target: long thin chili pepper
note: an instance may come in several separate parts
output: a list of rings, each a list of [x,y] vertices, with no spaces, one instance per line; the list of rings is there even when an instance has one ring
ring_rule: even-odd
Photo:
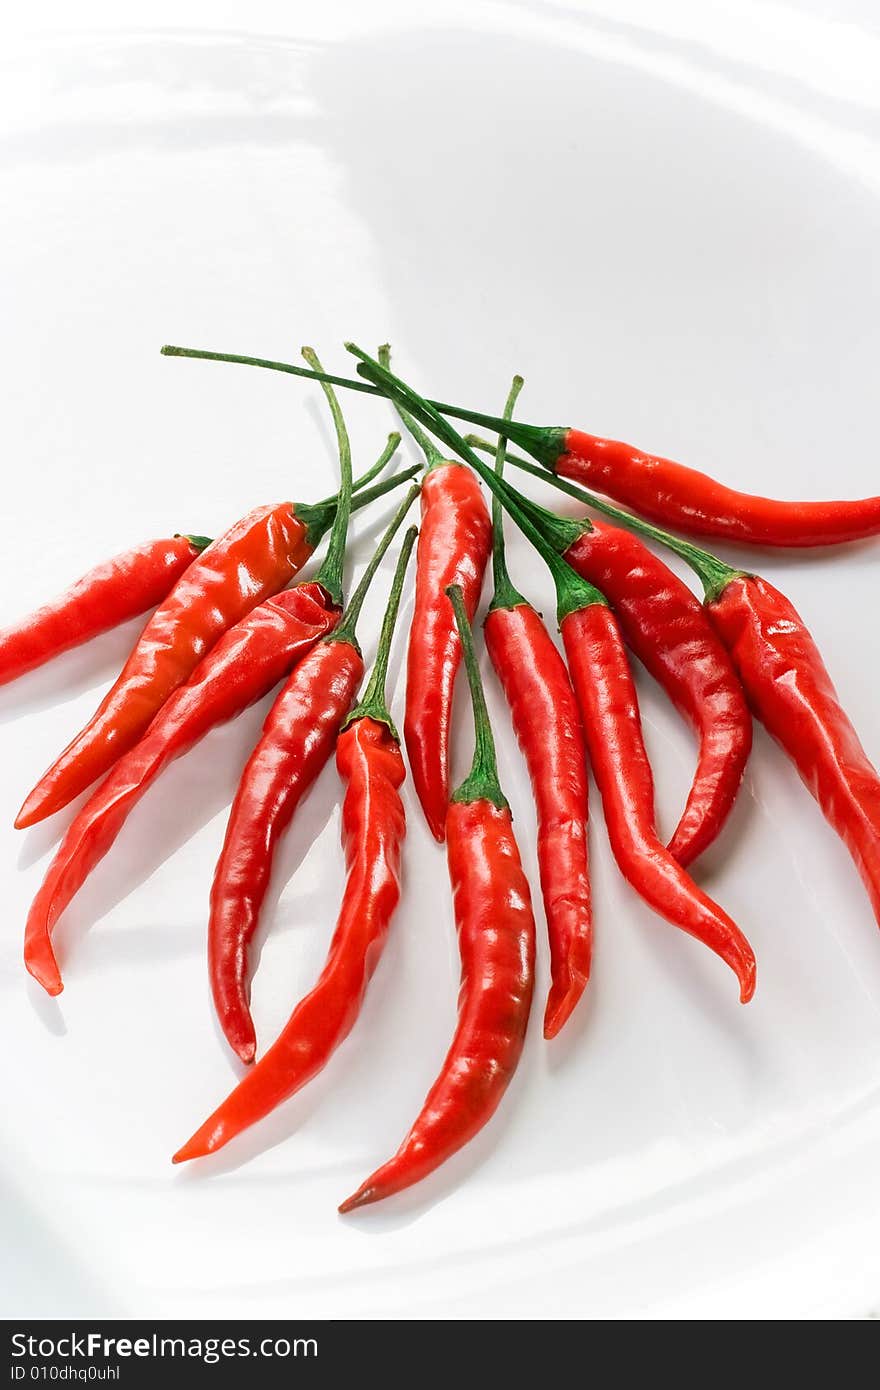
[[[29,913],[25,937],[25,962],[29,971],[50,994],[58,994],[64,987],[50,939],[59,917],[94,867],[108,852],[133,808],[168,763],[188,750],[213,727],[233,717],[270,690],[338,621],[339,609],[327,605],[326,591],[318,582],[306,582],[263,602],[227,631],[185,684],[171,695],[139,742],[121,757],[72,822],[56,854]],[[392,478],[361,495],[362,504],[395,487],[401,479]]]
[[[630,530],[590,520],[564,552],[564,557],[575,571],[602,591],[612,606],[628,644],[696,732],[700,753],[684,811],[668,847],[678,862],[687,867],[715,840],[730,814],[740,787],[752,745],[752,724],[747,700],[729,655],[701,605],[687,585]],[[513,464],[626,524],[626,515],[567,481],[553,476],[512,455]],[[545,510],[525,501],[522,508],[540,525]],[[469,442],[487,450],[490,446],[469,436]]]
[[[796,766],[802,780],[849,851],[866,887],[876,918],[880,924],[880,775],[866,754],[857,733],[845,711],[811,633],[790,600],[764,578],[732,568],[713,555],[636,517],[627,517],[627,524],[679,554],[691,567],[703,583],[706,611],[731,655],[754,712]]]
[[[65,592],[17,622],[0,630],[0,685],[9,683],[57,656],[133,618],[162,601],[191,562],[213,542],[207,536],[177,535],[136,546],[94,567]],[[354,492],[359,493],[384,468],[400,444],[400,434],[392,433],[376,464],[354,482]],[[314,535],[320,534],[320,516],[323,512],[325,529],[332,523],[337,501],[335,495],[306,509],[315,513]],[[353,507],[364,506],[418,470],[410,469],[398,475],[395,481],[367,491],[353,501]]]
[[[305,563],[327,526],[328,511],[284,503],[256,508],[211,545],[192,563],[147,624],[121,672],[91,720],[50,767],[24,801],[15,823],[18,828],[29,827],[64,807],[136,743],[168,696],[183,683],[223,633],[263,600],[280,591]],[[341,601],[341,571],[351,492],[350,460],[338,504],[334,509],[328,553],[319,577],[331,605]],[[303,349],[308,362],[319,363],[311,349]]]
[[[554,1038],[569,1017],[589,980],[592,949],[592,920],[588,852],[588,783],[581,717],[564,662],[537,612],[511,583],[506,563],[501,502],[497,492],[492,499],[494,594],[484,626],[487,649],[506,696],[517,738],[529,771],[538,820],[537,852],[550,949],[551,985],[544,1017],[544,1037]],[[516,377],[503,415],[508,419],[523,381]],[[499,435],[495,473],[502,474],[506,440]]]
[[[458,1023],[448,1054],[416,1120],[395,1156],[374,1172],[339,1208],[342,1213],[380,1200],[420,1181],[468,1142],[486,1125],[498,1106],[518,1064],[525,1037],[534,984],[535,928],[528,883],[522,868],[509,807],[498,781],[494,744],[462,591],[453,585],[447,592],[458,624],[474,711],[475,747],[471,772],[451,798],[447,816],[447,853],[461,963]]]
[[[692,468],[636,450],[632,446],[564,427],[542,427],[517,422],[508,436],[550,470],[589,485],[661,523],[698,535],[716,535],[738,543],[791,547],[831,545],[880,534],[880,495],[847,501],[786,501],[741,493]],[[331,383],[370,394],[389,394],[370,377],[369,369],[359,366],[358,373],[370,379],[371,385],[344,377],[326,376],[272,360],[165,345],[161,354],[250,365]],[[428,404],[445,415],[503,432],[503,421],[494,416],[433,400]]]
[[[245,768],[233,805],[212,888],[208,940],[211,986],[218,1019],[229,1044],[245,1062],[253,1059],[256,1043],[249,1003],[248,954],[270,877],[275,848],[298,805],[331,754],[363,673],[363,662],[354,629],[371,578],[419,490],[412,487],[373,556],[337,628],[314,646],[289,677],[269,712],[259,740]]]
[[[0,629],[0,685],[8,683],[57,656],[137,616],[161,602],[194,559],[212,542],[206,536],[176,535],[135,546],[92,568],[66,591],[17,622]]]
[[[174,1157],[176,1163],[215,1152],[299,1090],[320,1071],[355,1024],[372,974],[378,963],[400,895],[400,859],[406,824],[399,789],[406,777],[398,736],[387,705],[386,682],[389,654],[405,573],[417,532],[413,526],[404,538],[382,627],[373,673],[365,692],[341,728],[336,751],[337,768],[346,787],[342,810],[342,835],[347,867],[345,892],[326,962],[314,988],[299,1002],[275,1043]]]
[[[59,917],[95,866],[107,854],[135,805],[171,760],[182,755],[214,726],[231,718],[271,689],[338,621],[338,610],[327,608],[324,593],[316,584],[303,583],[261,603],[224,635],[183,686],[172,694],[139,742],[118,761],[75,818],[64,837],[29,912],[25,940],[25,963],[32,976],[53,996],[64,988],[50,937]]]
[[[359,349],[352,347],[372,375],[479,472],[545,559],[557,587],[559,623],[582,716],[589,757],[600,792],[612,849],[623,875],[656,911],[715,951],[738,976],[742,1003],[754,993],[755,963],[751,947],[735,923],[695,883],[658,840],[654,824],[653,779],[642,735],[638,702],[619,629],[602,593],[575,573],[560,555],[571,542],[571,524],[547,514],[546,531],[539,531],[521,507],[519,495],[483,463],[446,420],[411,389]]]
[[[491,521],[478,483],[472,472],[456,460],[445,459],[412,418],[403,413],[402,419],[425,454],[427,467],[421,490],[421,519],[417,554],[414,608],[408,648],[404,735],[414,786],[433,836],[443,842],[449,796],[449,743],[454,683],[462,655],[452,612],[443,592],[450,583],[460,585],[470,621],[478,605],[491,545]],[[380,359],[387,364],[391,353],[387,346],[380,350]]]

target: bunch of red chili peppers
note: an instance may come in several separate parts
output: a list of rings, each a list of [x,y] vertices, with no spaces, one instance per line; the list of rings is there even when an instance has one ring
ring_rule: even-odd
[[[755,957],[746,936],[687,871],[723,829],[750,757],[753,714],[777,740],[849,849],[880,919],[880,780],[843,709],[811,635],[789,600],[769,584],[662,528],[765,546],[825,546],[880,533],[880,496],[849,502],[787,503],[739,493],[690,468],[575,430],[528,426],[511,418],[522,381],[516,377],[501,417],[427,400],[391,371],[387,347],[375,359],[352,344],[358,379],[327,375],[311,348],[302,350],[309,367],[169,346],[164,354],[248,364],[320,381],[336,427],[340,492],[318,503],[260,505],[216,540],[185,534],[150,542],[98,566],[58,599],[0,634],[0,684],[148,609],[155,608],[121,672],[94,715],[27,795],[15,825],[32,826],[102,779],[67,829],[30,911],[25,934],[26,969],[52,995],[63,989],[51,935],[65,907],[116,839],[131,809],[165,767],[214,728],[278,686],[259,739],[241,774],[209,898],[208,967],[216,1014],[228,1044],[250,1069],[174,1158],[199,1158],[222,1147],[312,1079],[354,1026],[400,896],[405,764],[385,693],[389,656],[410,554],[418,534],[413,621],[409,632],[403,733],[415,790],[433,836],[446,846],[461,964],[457,1028],[439,1074],[402,1146],[339,1208],[346,1212],[417,1183],[478,1132],[497,1108],[523,1050],[533,991],[536,933],[530,894],[502,787],[471,629],[491,557],[494,590],[483,628],[489,658],[503,689],[533,788],[541,891],[549,946],[551,986],[544,1013],[544,1036],[555,1037],[578,1004],[591,975],[592,925],[588,846],[588,768],[597,785],[615,859],[630,885],[662,916],[708,946],[734,971],[744,1004],[755,991]],[[323,971],[270,1048],[256,1061],[249,958],[279,839],[333,751],[343,785],[342,826],[347,880]],[[628,652],[637,656],[695,730],[700,751],[689,796],[669,845],[656,832],[653,784]],[[335,385],[388,398],[424,454],[425,463],[376,482],[401,438],[392,434],[373,467],[353,481],[351,448]],[[564,655],[507,570],[503,526],[506,511],[552,572]],[[418,474],[345,606],[342,581],[350,514]],[[371,675],[358,695],[365,667],[355,628],[368,586],[417,495],[422,517],[401,542]],[[510,440],[533,457],[509,461],[580,500],[604,520],[562,518],[523,495],[502,476]],[[473,764],[462,785],[450,792],[448,773],[454,684],[463,661],[475,720]],[[702,582],[702,603],[643,540],[682,556]],[[327,552],[313,580],[291,583],[327,534]],[[493,429],[497,444],[457,433],[449,416]],[[494,452],[494,469],[475,450]]]

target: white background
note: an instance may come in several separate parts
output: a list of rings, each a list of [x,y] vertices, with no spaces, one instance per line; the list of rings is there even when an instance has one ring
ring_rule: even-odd
[[[514,369],[526,374],[522,418],[581,425],[702,466],[743,487],[794,497],[877,491],[877,247],[880,242],[880,36],[869,4],[423,4],[158,4],[144,27],[112,5],[30,6],[27,31],[4,30],[0,66],[0,361],[4,528],[0,621],[8,621],[126,543],[179,529],[215,533],[258,501],[319,496],[333,487],[332,443],[319,394],[267,373],[160,359],[165,340],[293,359],[304,340],[343,368],[342,338],[394,342],[398,365],[442,398],[500,407]],[[744,1010],[725,967],[644,909],[615,873],[594,797],[595,972],[588,999],[556,1045],[539,1037],[547,979],[545,949],[526,1056],[501,1112],[479,1139],[418,1191],[345,1221],[335,1206],[400,1141],[441,1061],[454,1021],[457,963],[442,852],[429,840],[410,792],[405,897],[358,1026],[317,1083],[200,1171],[172,1172],[168,1158],[232,1084],[236,1074],[212,1022],[203,958],[207,891],[234,785],[266,705],[211,737],[161,779],[63,921],[57,937],[67,988],[56,1003],[40,995],[19,963],[23,918],[67,815],[21,836],[8,828],[26,789],[93,709],[138,631],[136,623],[0,692],[0,846],[6,912],[0,952],[0,1027],[8,1077],[0,1149],[2,1311],[7,1315],[798,1317],[865,1315],[879,1299],[880,937],[851,862],[784,760],[761,733],[734,819],[696,873],[748,931],[759,957],[758,995]],[[254,998],[260,1041],[270,1040],[321,966],[341,890],[337,774],[328,767],[280,851]],[[875,545],[846,552],[758,557],[807,617],[870,753],[880,758]],[[694,767],[691,734],[639,673],[662,829],[674,827]],[[497,688],[489,685],[502,771],[535,883],[530,793]],[[359,466],[373,457],[390,420],[382,406],[347,400]],[[513,578],[550,613],[552,596],[537,560],[510,535]],[[359,565],[382,526],[382,512],[357,522]],[[469,762],[467,703],[460,699],[455,775]],[[380,584],[363,626],[366,653],[383,598]]]

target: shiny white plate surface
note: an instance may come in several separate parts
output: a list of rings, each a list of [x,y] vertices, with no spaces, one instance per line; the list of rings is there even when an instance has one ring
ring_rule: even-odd
[[[152,4],[149,29],[121,28],[116,6],[80,4],[74,33],[66,10],[45,7],[33,33],[7,31],[0,62],[3,538],[0,622],[13,618],[115,548],[170,530],[217,532],[254,503],[330,491],[334,456],[320,395],[269,373],[160,359],[165,340],[292,358],[307,340],[343,370],[342,338],[394,342],[398,364],[441,397],[500,408],[513,370],[526,374],[522,418],[575,423],[702,466],[743,487],[788,496],[877,492],[880,41],[869,4],[377,3],[279,4]],[[2,1311],[10,1315],[538,1317],[808,1317],[865,1315],[880,1302],[880,936],[849,858],[780,754],[761,733],[734,820],[697,875],[750,933],[760,960],[757,998],[743,1010],[726,969],[640,905],[614,869],[594,797],[595,971],[588,999],[556,1045],[539,1037],[548,968],[541,939],[537,1006],[522,1067],[499,1115],[478,1140],[417,1192],[344,1221],[335,1206],[400,1141],[442,1059],[453,1023],[458,972],[443,853],[430,841],[410,791],[405,897],[358,1026],[317,1082],[250,1135],[201,1168],[172,1172],[168,1157],[236,1079],[211,1018],[203,955],[207,892],[238,770],[258,731],[265,703],[174,766],[143,803],[58,930],[67,990],[53,1003],[28,982],[19,960],[23,920],[66,815],[22,836],[8,828],[25,790],[92,710],[137,632],[136,623],[0,692],[5,930],[0,948],[0,1027],[7,1071],[0,1154]],[[317,974],[335,915],[342,876],[336,768],[327,768],[281,850],[253,1001],[264,1045]],[[834,553],[751,557],[806,615],[870,753],[880,758],[877,545]],[[676,822],[695,763],[691,735],[643,674],[638,678],[664,830]],[[525,860],[536,883],[529,788],[496,684],[488,692]],[[373,457],[390,420],[382,406],[346,400],[360,464]],[[510,532],[514,580],[551,613],[542,565]],[[467,702],[458,700],[457,777],[470,759]],[[390,565],[362,625],[368,656]],[[385,513],[358,522],[360,565]],[[396,711],[402,698],[399,642],[393,665]]]

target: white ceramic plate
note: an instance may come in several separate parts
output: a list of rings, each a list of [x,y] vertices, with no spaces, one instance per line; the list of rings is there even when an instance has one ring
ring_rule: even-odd
[[[256,502],[330,491],[334,457],[320,393],[264,372],[160,359],[165,340],[290,358],[306,340],[343,368],[342,338],[394,342],[398,363],[441,397],[500,407],[514,369],[526,374],[522,418],[579,425],[702,465],[740,486],[793,497],[877,491],[878,246],[880,242],[880,42],[866,5],[818,5],[597,3],[253,4],[246,9],[175,3],[150,6],[151,30],[120,30],[116,6],[78,5],[77,32],[6,36],[0,78],[3,534],[0,621],[14,617],[107,553],[168,529],[215,533]],[[212,1021],[203,959],[207,890],[236,776],[265,711],[259,707],[173,767],[145,801],[58,931],[67,990],[53,1003],[28,982],[20,962],[21,925],[66,815],[25,835],[0,833],[5,892],[0,1021],[7,1071],[0,1163],[5,1219],[3,1312],[11,1314],[688,1317],[853,1316],[880,1301],[880,936],[849,858],[780,754],[760,732],[737,812],[698,876],[748,930],[760,958],[757,998],[742,1010],[730,974],[707,952],[651,915],[617,876],[597,810],[592,833],[598,944],[590,996],[556,1045],[540,1039],[547,951],[524,1062],[499,1115],[476,1142],[415,1193],[343,1221],[335,1206],[400,1140],[440,1062],[453,1025],[458,971],[443,855],[430,841],[410,792],[405,897],[358,1026],[318,1082],[211,1164],[172,1172],[169,1156],[236,1079]],[[313,792],[280,853],[254,1001],[264,1045],[318,971],[342,883],[336,771],[331,766]],[[807,616],[869,751],[880,758],[877,546],[757,560]],[[40,770],[90,713],[138,630],[135,623],[0,693],[3,826]],[[691,735],[643,676],[638,677],[664,829],[674,826],[695,762]],[[534,882],[533,813],[499,689],[489,683],[503,775]],[[390,419],[383,406],[347,401],[359,464],[373,456]],[[551,611],[542,564],[510,535],[515,580]],[[459,700],[456,774],[470,760],[468,705]],[[361,562],[386,513],[358,523]],[[363,627],[368,639],[384,596],[377,591]]]

